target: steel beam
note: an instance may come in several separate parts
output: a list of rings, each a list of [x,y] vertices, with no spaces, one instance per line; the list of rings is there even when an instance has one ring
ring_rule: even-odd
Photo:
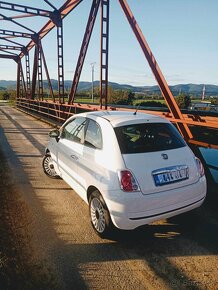
[[[18,55],[15,53],[10,52],[5,49],[0,48],[0,51],[2,51],[10,55],[13,55],[17,57]]]
[[[175,118],[183,120],[183,116],[175,100],[165,79],[149,46],[133,14],[128,5],[126,0],[119,0],[120,4],[135,35],[147,60],[152,71],[156,79],[162,93],[171,112],[174,117]],[[182,123],[176,125],[178,126],[178,127],[183,136],[186,140],[193,138],[193,137],[187,125]]]
[[[31,31],[29,32],[35,33],[35,31],[34,31],[26,26],[25,26],[14,20],[10,17],[6,17],[5,15],[1,14],[0,15],[1,16],[3,20],[9,21],[16,25],[17,25],[25,29]]]
[[[44,9],[40,9],[28,6],[26,6],[18,4],[13,4],[8,2],[0,1],[0,8],[3,9],[13,11],[25,13],[27,13],[31,15],[44,16],[50,17],[49,16],[50,11]]]
[[[1,40],[9,42],[16,45],[24,48],[26,46],[22,46],[24,45],[17,42],[10,40],[4,37],[0,37]]]
[[[25,55],[26,71],[26,80],[27,94],[27,98],[31,98],[31,91],[30,76],[30,64],[29,57],[29,53],[28,51]]]
[[[25,82],[23,70],[22,63],[21,61],[21,78],[22,90],[22,94],[23,96],[23,92],[24,90],[25,99],[27,96],[26,86]]]
[[[60,103],[64,103],[64,69],[63,50],[63,25],[62,21],[63,20],[59,21],[57,28],[57,43],[58,69],[58,87],[59,101]]]
[[[23,14],[21,15],[16,15],[10,16],[10,19],[18,19],[32,17],[36,16],[38,15],[27,14]],[[0,15],[0,21],[5,20],[3,16],[2,18]]]
[[[18,46],[14,46],[4,45],[0,45],[0,49],[9,50],[16,50],[21,51],[22,49],[22,47]]]
[[[31,99],[34,99],[35,97],[36,92],[37,76],[38,78],[38,95],[40,100],[43,100],[43,83],[42,64],[42,49],[41,40],[36,38],[35,39],[35,47],[34,60],[32,78],[32,86],[31,95]],[[30,77],[29,78],[30,80]]]
[[[61,19],[65,18],[68,14],[80,4],[83,0],[69,0],[65,2],[59,10],[58,8],[58,10],[61,15]],[[55,25],[52,20],[49,20],[38,33],[40,39],[41,39],[51,31],[55,26]],[[32,49],[35,45],[34,41],[30,41],[26,47],[28,51]],[[25,55],[22,53],[18,56],[21,58]]]
[[[15,61],[16,62],[18,62],[19,56],[4,54],[0,54],[0,58],[9,59],[11,59]]]
[[[20,82],[21,68],[21,61],[20,59],[17,63],[17,77],[16,92],[16,98],[19,99],[20,97]]]
[[[32,37],[32,34],[20,32],[15,31],[7,30],[0,29],[0,35],[5,35],[13,37],[17,37],[30,38]]]
[[[23,89],[22,76],[21,69],[20,71],[20,76],[19,89],[19,97],[22,98],[24,97],[23,93]]]
[[[17,80],[17,90],[19,91],[18,94],[19,92],[19,97],[22,98],[26,97],[26,92],[25,88],[24,84],[25,85],[23,73],[21,60],[19,60],[18,67],[20,66],[20,68],[18,68],[18,73],[19,75],[16,77],[20,79]],[[25,93],[25,97],[24,95]],[[20,73],[19,72],[20,70]]]
[[[51,3],[47,0],[44,0],[44,2],[45,2],[55,10],[57,10],[57,8]]]
[[[24,79],[22,65],[20,58],[19,61],[17,63],[17,83],[16,98],[19,98],[24,97],[23,94],[25,91],[25,97],[26,95],[26,91]]]
[[[32,99],[34,99],[35,98],[36,90],[37,75],[38,71],[38,59],[39,49],[37,44],[35,45],[34,60],[33,66],[32,81],[31,98]]]
[[[38,46],[38,91],[39,99],[43,100],[43,83],[42,66],[42,56],[41,51],[42,45],[41,47],[41,42],[39,39]]]
[[[89,43],[90,39],[93,29],[97,14],[99,7],[100,1],[102,0],[93,0],[93,1],[92,5],[87,24],[86,28],[85,33],[80,51],[79,57],[77,63],[76,69],[74,75],[74,77],[71,89],[69,96],[68,104],[72,104],[74,100],[82,69],[85,58]]]
[[[50,78],[48,69],[44,53],[42,46],[41,48],[41,52],[43,64],[44,66],[47,79],[50,91],[50,94],[54,102],[55,102],[55,98],[52,86],[51,80]]]
[[[100,39],[101,37],[100,44],[100,108],[102,108],[104,102],[105,109],[107,109],[108,91],[108,68],[109,38],[109,8],[110,0],[101,0],[101,34]]]

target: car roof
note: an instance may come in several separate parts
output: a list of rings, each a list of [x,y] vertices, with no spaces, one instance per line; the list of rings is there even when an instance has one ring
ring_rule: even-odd
[[[99,117],[105,119],[111,123],[114,127],[130,123],[135,123],[140,122],[138,123],[145,122],[150,122],[148,121],[155,122],[169,122],[164,118],[156,115],[150,114],[142,113],[131,111],[97,111],[93,112],[85,113],[86,117],[95,117],[93,118]]]

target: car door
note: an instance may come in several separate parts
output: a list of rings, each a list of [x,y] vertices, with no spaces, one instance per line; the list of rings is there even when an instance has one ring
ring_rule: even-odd
[[[78,172],[80,184],[86,189],[87,189],[89,185],[95,185],[99,183],[97,182],[102,182],[106,175],[106,173],[102,164],[104,161],[104,157],[102,153],[102,145],[103,147],[101,129],[97,122],[91,119],[87,119],[87,126],[86,126],[83,151],[78,160]]]
[[[84,132],[86,124],[86,118],[82,117],[76,117],[68,122],[62,129],[61,132],[60,139],[58,143],[57,154],[57,161],[59,170],[63,179],[72,187],[77,191],[79,181],[78,172],[78,160],[80,155],[82,154],[84,137]]]

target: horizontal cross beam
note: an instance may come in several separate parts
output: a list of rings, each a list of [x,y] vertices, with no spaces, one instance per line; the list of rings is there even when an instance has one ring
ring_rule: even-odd
[[[16,53],[10,52],[2,48],[0,48],[0,51],[6,52],[7,55],[11,55],[18,56]]]
[[[12,55],[0,54],[0,58],[9,59],[11,59],[15,61],[16,62],[20,61],[19,60],[19,56]]]
[[[11,19],[21,19],[23,18],[34,17],[38,15],[26,14],[23,14],[19,15],[15,15],[8,17]],[[0,21],[5,20],[5,17],[0,16]]]
[[[17,50],[22,51],[22,47],[18,46],[3,45],[0,44],[0,49],[9,50]]]
[[[23,28],[28,30],[33,33],[34,33],[36,32],[26,26],[23,25],[9,17],[6,16],[2,14],[0,14],[0,17],[4,18],[2,19],[8,21],[9,21],[15,24],[16,25],[17,25]]]
[[[84,0],[69,0],[65,2],[61,8],[57,10],[60,14],[62,19],[66,16]],[[49,20],[44,26],[38,33],[39,38],[41,39],[51,31],[55,26],[55,24],[51,21],[53,20]],[[30,41],[26,47],[28,52],[30,50],[35,46],[35,45],[34,40]],[[20,57],[21,59],[24,55],[22,52],[20,55]]]
[[[0,1],[0,8],[3,9],[13,11],[27,13],[33,15],[44,16],[49,17],[49,15],[51,11],[36,8],[22,5],[9,3],[8,2]]]
[[[28,38],[32,38],[32,34],[20,32],[15,31],[7,30],[0,29],[0,35],[5,35],[15,37],[21,37]]]
[[[23,45],[19,43],[8,39],[4,37],[0,37],[1,40],[9,42],[21,47],[23,47]]]

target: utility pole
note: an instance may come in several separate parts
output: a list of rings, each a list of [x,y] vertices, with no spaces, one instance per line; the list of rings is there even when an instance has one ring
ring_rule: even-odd
[[[94,70],[95,62],[93,62],[89,65],[91,65],[91,72],[92,86],[92,104],[94,101]]]
[[[205,85],[203,86],[202,95],[202,101],[204,101],[205,97]]]

